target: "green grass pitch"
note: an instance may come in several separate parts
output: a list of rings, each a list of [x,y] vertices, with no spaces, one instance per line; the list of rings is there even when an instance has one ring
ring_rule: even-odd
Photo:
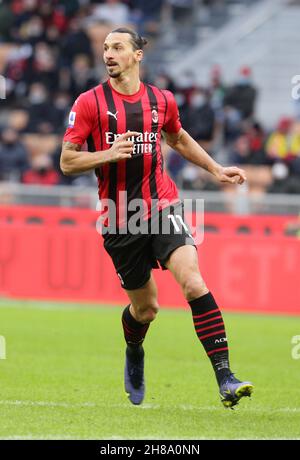
[[[142,406],[137,407],[130,405],[123,388],[124,344],[120,322],[121,308],[104,306],[98,307],[39,302],[6,301],[2,299],[0,303],[0,334],[6,338],[7,358],[0,360],[0,408],[1,414],[0,439],[283,439],[300,439],[300,360],[292,359],[292,337],[300,334],[300,318],[279,316],[224,314],[231,351],[231,366],[238,378],[252,380],[255,386],[252,399],[243,398],[236,410],[227,410],[221,405],[212,369],[195,334],[189,309],[182,311],[162,309],[156,321],[152,324],[145,342],[146,364],[146,397]]]

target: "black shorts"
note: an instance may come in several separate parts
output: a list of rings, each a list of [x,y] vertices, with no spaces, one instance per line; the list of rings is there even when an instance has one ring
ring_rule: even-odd
[[[136,234],[107,234],[103,235],[104,241],[104,247],[110,256],[114,264],[118,276],[124,289],[131,290],[137,289],[141,287],[149,280],[152,268],[161,268],[166,269],[165,264],[173,251],[177,248],[186,245],[195,245],[188,226],[184,221],[183,210],[183,206],[181,202],[161,210],[154,219],[147,221],[147,232]]]

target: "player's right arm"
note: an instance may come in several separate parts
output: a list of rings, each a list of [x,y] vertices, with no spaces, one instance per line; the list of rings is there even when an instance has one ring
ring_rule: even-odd
[[[85,151],[81,151],[82,146],[91,134],[95,123],[95,120],[98,115],[94,113],[94,108],[89,102],[89,92],[80,95],[74,103],[69,116],[69,124],[64,136],[60,160],[60,166],[63,174],[70,175],[83,173],[97,168],[106,163],[119,161],[129,159],[133,151],[133,143],[130,137],[139,135],[139,133],[133,132],[128,132],[118,137],[111,147],[105,150],[93,152]]]
[[[128,140],[130,137],[139,135],[140,133],[128,131],[117,139],[110,148],[106,150],[93,152],[81,151],[81,145],[67,141],[63,142],[60,160],[60,166],[64,175],[70,175],[83,173],[94,169],[106,163],[129,159],[132,155],[134,143]]]

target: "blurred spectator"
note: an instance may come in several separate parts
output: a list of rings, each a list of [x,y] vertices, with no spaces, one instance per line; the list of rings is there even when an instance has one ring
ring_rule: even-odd
[[[91,69],[89,57],[83,54],[80,54],[75,57],[72,65],[69,91],[74,99],[75,99],[82,93],[99,84],[99,78],[96,78],[92,69]]]
[[[10,37],[10,33],[14,20],[14,18],[11,10],[9,7],[9,2],[10,1],[6,0],[0,3],[0,43],[3,39],[3,41],[7,41]]]
[[[213,110],[209,102],[208,93],[203,89],[199,88],[194,90],[190,98],[190,105],[189,110],[186,117],[184,121],[184,128],[188,130],[190,134],[195,140],[200,141],[213,141],[214,131],[215,115]]]
[[[8,84],[15,96],[24,96],[27,91],[30,84],[37,81],[46,85],[49,90],[55,90],[58,86],[58,71],[55,52],[46,42],[40,41],[33,46],[26,44],[22,45],[17,48],[12,50],[8,57],[7,65],[5,71],[5,75],[9,83]]]
[[[71,13],[72,9],[71,5],[75,3],[71,1],[67,2],[66,1],[62,2],[65,5],[60,5],[60,0],[56,1],[50,0],[43,0],[39,5],[39,14],[43,22],[43,25],[46,31],[54,27],[57,31],[62,33],[66,31],[68,24],[68,18],[66,13],[66,7],[68,3],[70,4],[69,11],[67,12]],[[73,10],[75,12],[78,7],[78,2]]]
[[[273,181],[272,185],[268,188],[267,192],[272,193],[277,193],[300,194],[300,183],[299,176],[293,174],[289,175],[289,169],[287,165],[283,163],[279,162],[273,165],[272,169]]]
[[[106,22],[111,23],[117,26],[120,26],[129,23],[129,6],[123,3],[118,0],[106,0],[104,3],[96,6],[93,11],[93,19],[100,20]]]
[[[190,70],[185,70],[185,71],[181,76],[179,81],[176,85],[178,90],[180,90],[185,96],[188,103],[190,102],[190,97],[192,93],[195,89],[197,85],[196,86],[195,79],[195,75],[193,71],[189,69]]]
[[[131,1],[131,5],[133,9],[131,17],[140,34],[143,35],[154,36],[158,34],[160,25],[160,20],[161,12],[164,0],[154,0],[150,1],[138,0]]]
[[[60,37],[60,33],[58,28],[54,25],[51,25],[46,29],[45,34],[45,41],[49,46],[53,47],[53,48],[57,46],[57,43],[59,43]]]
[[[291,174],[298,176],[299,183],[300,181],[300,156],[297,157],[291,161],[290,166]]]
[[[70,105],[72,102],[70,95],[66,92],[61,91],[55,94],[53,104],[54,105],[53,110],[54,115],[55,113],[55,118],[52,120],[54,128],[54,132],[58,133],[62,133],[65,131],[67,119],[69,112]]]
[[[225,106],[223,115],[224,117],[223,121],[224,127],[224,138],[225,144],[235,141],[242,133],[242,121],[240,112],[234,108],[229,106]]]
[[[247,136],[249,140],[251,150],[257,155],[258,153],[262,152],[265,161],[267,161],[266,156],[264,150],[265,137],[265,133],[262,126],[259,122],[251,122],[247,128],[246,131]]]
[[[218,65],[214,65],[211,69],[210,76],[210,80],[208,89],[210,93],[211,97],[211,106],[217,113],[223,106],[226,90],[225,86],[222,80],[222,74],[221,69]]]
[[[174,21],[181,23],[182,22],[190,22],[193,16],[193,11],[194,1],[192,0],[167,0],[167,2],[172,8],[172,14]]]
[[[280,160],[288,162],[300,156],[300,124],[297,120],[294,124],[292,118],[284,117],[279,120],[276,130],[270,134],[266,144],[266,150],[267,154],[274,162]]]
[[[59,126],[60,128],[60,121],[57,117],[60,110],[56,108],[49,96],[49,93],[45,85],[41,83],[33,83],[30,87],[28,98],[28,106],[29,120],[25,131],[32,133],[40,133],[47,134],[54,133]]]
[[[272,170],[274,180],[272,186],[267,190],[272,193],[300,193],[300,122],[298,121],[293,122],[293,120],[287,117],[283,117],[279,122],[276,130],[270,134],[266,144],[266,151],[271,161],[275,163]]]
[[[32,82],[37,81],[44,84],[48,90],[55,90],[58,86],[58,70],[55,53],[49,46],[46,42],[38,42],[34,49],[34,55],[31,64],[29,81]]]
[[[270,160],[266,156],[264,148],[264,133],[259,123],[253,123],[248,126],[244,129],[244,133],[239,136],[235,142],[231,153],[230,154],[230,160],[233,164],[246,165],[265,165],[270,164]]]
[[[82,24],[77,17],[72,18],[69,24],[67,33],[62,40],[61,49],[61,64],[64,66],[69,66],[73,61],[75,57],[79,54],[83,54],[87,56],[92,57],[92,52],[90,40],[87,34],[83,29]]]
[[[46,154],[41,154],[32,159],[32,168],[26,171],[23,175],[22,183],[29,184],[34,185],[32,184],[45,185],[57,185],[59,182],[59,175],[54,169],[52,165],[52,160],[50,156]]]
[[[189,190],[206,190],[215,191],[220,190],[220,185],[214,179],[212,175],[203,169],[194,166],[189,162],[184,168],[182,172],[182,188]]]
[[[30,44],[25,44],[14,47],[8,54],[6,64],[4,70],[4,74],[6,78],[6,90],[7,88],[6,100],[5,102],[9,104],[14,102],[15,99],[20,95],[24,96],[26,92],[26,88],[28,84],[27,74],[29,67],[29,60],[32,56],[33,50]]]
[[[250,156],[251,158],[251,153],[249,140],[245,134],[244,134],[240,136],[239,136],[237,140],[235,141],[233,150],[231,153],[230,157],[230,161],[234,164],[240,165],[249,164],[251,163]]]
[[[167,75],[163,73],[161,73],[157,75],[154,81],[154,85],[160,88],[161,89],[165,89],[175,93],[176,89],[176,88],[173,80]]]
[[[181,122],[183,126],[188,126],[189,120],[188,122],[189,116],[189,112],[190,108],[188,103],[186,97],[183,92],[177,90],[174,94],[175,99],[179,110]]]
[[[58,0],[58,6],[59,10],[63,10],[66,17],[68,18],[72,17],[77,13],[80,11],[80,6],[84,8],[84,5],[89,3],[89,0],[85,1],[79,0]]]
[[[291,128],[291,137],[290,146],[291,144],[290,151],[290,160],[293,162],[295,158],[299,158],[300,156],[300,122],[299,120],[295,120],[292,125]]]
[[[242,67],[239,72],[239,76],[237,82],[230,88],[228,90],[225,96],[224,104],[232,107],[239,111],[243,120],[253,116],[254,112],[254,108],[257,95],[257,91],[255,87],[251,84],[251,69],[248,67]]]
[[[43,22],[40,16],[37,14],[30,17],[24,22],[20,26],[18,30],[18,37],[23,43],[27,43],[33,45],[34,45],[40,41],[44,41],[45,37],[45,30],[43,26]]]
[[[183,168],[182,173],[182,185],[183,189],[190,190],[198,189],[200,188],[199,177],[199,172],[200,168],[198,168],[189,163]]]
[[[167,168],[169,173],[171,177],[177,184],[178,185],[182,185],[181,182],[181,174],[184,167],[187,163],[187,161],[177,152],[173,150],[171,150],[167,158]]]
[[[28,161],[27,151],[24,145],[20,140],[18,132],[13,129],[8,127],[9,128],[4,128],[1,134],[0,151],[0,180],[17,181],[21,179],[22,175],[26,170],[29,166]]]
[[[220,161],[244,165],[253,170],[253,177],[265,176],[261,189],[265,190],[271,182],[271,168],[267,165],[274,165],[273,176],[274,182],[269,191],[295,193],[300,182],[300,98],[297,102],[295,120],[286,119],[280,120],[278,127],[267,136],[262,125],[255,121],[255,104],[257,91],[252,82],[250,67],[241,68],[236,82],[225,85],[220,65],[213,65],[207,83],[197,89],[198,69],[188,68],[179,79],[173,81],[153,52],[155,40],[161,33],[162,40],[159,44],[159,52],[172,52],[170,42],[174,46],[195,43],[202,35],[196,26],[199,19],[210,27],[218,16],[222,16],[225,2],[202,0],[200,16],[195,8],[196,0],[154,0],[150,2],[137,0],[0,0],[0,42],[8,42],[0,51],[0,65],[6,78],[6,99],[1,101],[0,123],[11,126],[2,131],[0,147],[0,179],[19,180],[28,167],[28,158],[34,158],[32,170],[25,174],[24,183],[40,183],[93,186],[95,179],[93,174],[70,177],[62,176],[59,169],[60,141],[71,105],[78,95],[96,85],[105,78],[105,69],[101,62],[103,42],[112,27],[132,22],[140,33],[151,39],[146,57],[147,66],[143,65],[141,72],[142,80],[173,92],[177,102],[183,127],[211,153],[221,156]],[[207,174],[192,164],[188,164],[180,155],[171,151],[167,157],[167,165],[171,175],[179,185],[191,189],[204,189],[215,190],[219,187]],[[171,18],[174,22],[167,32],[162,28],[161,17]],[[24,134],[28,155],[17,131]],[[50,157],[38,154],[53,151],[59,145]]]
[[[33,15],[38,14],[38,0],[13,0],[11,6],[13,13],[14,11],[15,19],[15,25],[17,29],[18,29],[32,17]]]

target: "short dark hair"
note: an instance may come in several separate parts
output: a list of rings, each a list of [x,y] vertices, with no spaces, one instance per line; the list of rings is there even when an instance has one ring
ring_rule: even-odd
[[[112,31],[111,33],[126,33],[130,35],[131,37],[131,42],[134,49],[135,50],[143,49],[146,44],[147,44],[147,40],[146,38],[141,36],[136,32],[131,29],[125,27],[121,27]]]

